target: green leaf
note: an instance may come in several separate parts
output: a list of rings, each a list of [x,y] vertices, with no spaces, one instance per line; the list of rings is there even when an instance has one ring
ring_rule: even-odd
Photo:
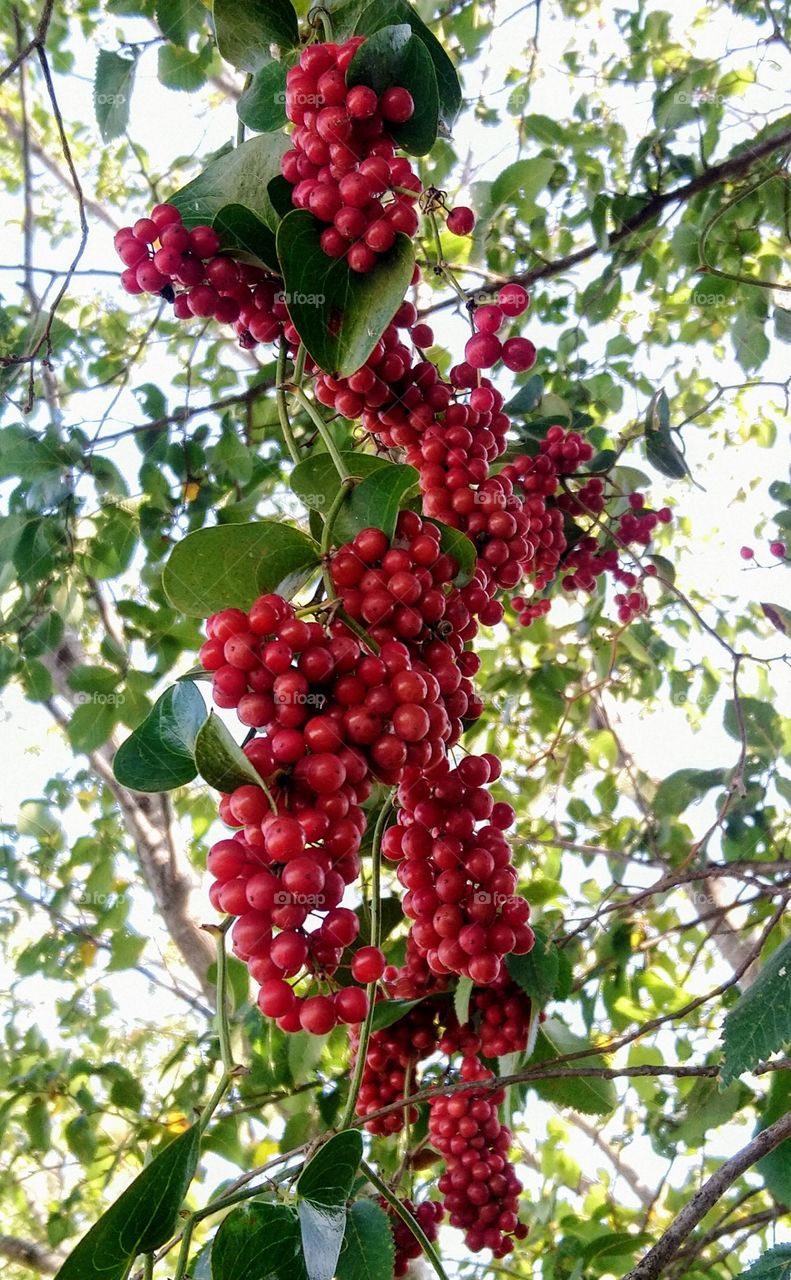
[[[57,1273],[56,1280],[126,1280],[133,1260],[141,1253],[154,1251],[175,1232],[180,1208],[197,1166],[200,1143],[199,1131],[192,1127],[172,1142],[150,1162],[79,1243]]]
[[[778,713],[771,704],[752,697],[740,697],[739,704],[744,731],[748,748],[761,755],[770,758],[782,749],[783,741],[782,725]],[[730,698],[725,705],[723,723],[727,733],[739,742],[741,736],[736,701]]]
[[[506,960],[506,966],[510,975],[525,993],[541,1008],[555,995],[560,977],[560,954],[556,945],[550,942],[544,930],[536,929],[535,934],[536,941],[533,948],[527,955],[509,955]]]
[[[212,711],[199,729],[195,742],[194,757],[198,772],[208,785],[224,793],[228,793],[243,785],[261,785],[261,777],[218,716]]]
[[[286,77],[289,63],[285,61],[268,63],[256,72],[251,83],[242,93],[237,103],[237,113],[242,122],[255,131],[266,133],[283,128],[287,122],[285,106]]]
[[[518,195],[523,211],[527,212],[535,206],[535,198],[546,186],[554,172],[555,162],[553,158],[540,156],[534,158],[515,161],[504,169],[492,183],[491,192],[492,203],[497,208],[504,205],[512,205]]]
[[[190,34],[197,27],[198,23],[192,20],[195,10],[194,0],[157,0],[156,7],[156,20],[163,34],[167,40],[179,46],[186,47],[188,43]]]
[[[430,152],[436,140],[440,108],[436,74],[428,48],[406,23],[379,28],[357,51],[348,69],[346,79],[348,85],[364,84],[370,86],[380,96],[390,87],[401,86],[410,92],[415,104],[414,114],[408,122],[388,126],[388,131],[402,150],[419,156]]]
[[[344,259],[330,259],[320,246],[321,225],[307,210],[294,210],[281,221],[277,231],[277,250],[283,273],[290,317],[309,353],[324,372],[348,377],[363,365],[395,313],[410,281],[414,265],[414,249],[410,240],[400,232],[392,249],[381,256],[372,271],[361,275],[352,271]]]
[[[617,1095],[612,1081],[593,1077],[530,1081],[529,1085],[543,1098],[560,1106],[567,1106],[584,1114],[605,1115],[614,1110],[617,1104]],[[587,1041],[575,1035],[557,1018],[548,1018],[539,1028],[536,1044],[530,1065],[535,1066],[543,1062],[551,1064],[552,1060],[563,1055],[580,1051],[589,1047]],[[592,1055],[584,1059],[584,1066],[594,1068],[603,1068],[608,1064],[602,1055]]]
[[[219,211],[229,204],[242,204],[273,229],[279,220],[270,199],[267,188],[268,181],[280,174],[280,159],[288,144],[288,138],[283,134],[263,134],[248,140],[237,147],[211,161],[197,177],[170,197],[168,201],[180,210],[185,225],[189,228],[199,224],[211,224]]]
[[[289,477],[290,486],[306,507],[324,514],[328,511],[339,491],[340,481],[334,461],[327,452],[313,452],[310,456],[295,466]],[[364,478],[376,471],[389,465],[388,459],[374,454],[367,454],[352,450],[341,451],[341,457],[350,474]]]
[[[233,1211],[223,1220],[215,1237],[212,1249],[212,1280],[301,1280],[305,1275],[297,1217],[291,1208],[280,1204],[253,1202]]]
[[[460,567],[453,581],[455,586],[463,586],[471,581],[477,561],[477,551],[471,540],[464,534],[440,521],[431,519],[430,523],[434,524],[441,532],[440,544],[442,552],[451,555]]]
[[[297,14],[289,0],[214,0],[213,9],[216,37],[219,51],[223,58],[238,69],[254,73],[271,60],[271,45],[283,50],[295,48],[299,41]]]
[[[94,84],[94,108],[103,142],[109,142],[125,133],[129,120],[131,99],[137,63],[137,57],[100,49],[97,59]]]
[[[774,1247],[765,1253],[745,1271],[736,1276],[736,1280],[791,1280],[791,1244],[785,1244]]]
[[[503,406],[503,411],[512,416],[534,411],[540,405],[544,392],[543,378],[538,374],[531,374],[527,380],[517,391],[510,401]]]
[[[347,1214],[344,1206],[322,1206],[307,1200],[300,1200],[298,1207],[298,1212],[301,1234],[303,1255],[309,1280],[333,1280],[345,1234]]]
[[[232,251],[234,256],[275,271],[278,269],[275,237],[273,232],[258,216],[245,206],[240,204],[230,204],[222,207],[214,216],[212,224],[220,239],[222,250]]]
[[[669,418],[669,400],[664,390],[660,389],[652,398],[648,407],[645,423],[646,456],[655,469],[668,478],[681,479],[690,475],[689,469],[670,431]]]
[[[345,1130],[332,1137],[322,1145],[303,1170],[296,1184],[296,1191],[299,1196],[315,1205],[330,1208],[343,1206],[349,1197],[363,1151],[362,1137],[358,1130]]]
[[[354,34],[370,36],[383,27],[390,25],[408,24],[416,36],[424,43],[433,63],[439,93],[440,117],[447,130],[451,130],[462,106],[462,93],[456,69],[441,44],[406,0],[373,0],[365,6],[356,26]]]
[[[45,665],[37,659],[28,659],[23,663],[19,673],[27,698],[34,702],[42,702],[52,696],[53,690],[53,683],[51,673]]]
[[[70,742],[75,751],[88,752],[95,750],[107,741],[114,728],[118,718],[116,703],[97,703],[92,700],[77,707],[72,714],[67,731]]]
[[[725,1018],[723,1038],[723,1059],[721,1081],[724,1086],[791,1041],[791,937],[774,951],[757,976]]]
[[[463,1026],[468,1022],[470,1002],[473,986],[473,980],[468,977],[459,977],[454,993],[454,1011],[459,1025]]]
[[[145,948],[146,939],[129,931],[119,931],[113,934],[111,945],[111,955],[107,968],[107,972],[120,972],[134,967],[138,962]]]
[[[372,1025],[373,1030],[378,1030],[388,1027],[402,1018],[424,998],[407,1000],[389,999],[376,1004],[374,1011]]]
[[[725,784],[727,771],[723,769],[700,770],[689,768],[679,770],[670,775],[659,784],[654,798],[653,809],[656,815],[662,817],[679,815],[691,804],[700,798],[713,788]]]
[[[718,1128],[729,1120],[750,1099],[750,1092],[737,1081],[724,1090],[720,1089],[717,1080],[702,1078],[696,1081],[687,1097],[680,1118],[674,1126],[674,1135],[693,1148],[702,1144],[710,1130]]]
[[[291,593],[309,577],[319,564],[319,548],[307,535],[294,527],[274,521],[259,521],[251,524],[226,524],[196,530],[174,548],[163,572],[163,587],[168,598],[179,611],[192,616],[204,617],[227,607],[248,608],[259,595],[270,592]]]
[[[368,527],[380,528],[390,539],[393,535],[405,494],[419,483],[419,472],[407,464],[388,463],[383,467],[376,469],[358,485],[353,488],[338,513],[333,530],[334,540],[337,546],[349,541],[361,530]]]
[[[784,635],[791,636],[791,611],[777,604],[766,602],[761,602],[761,608],[765,616],[774,627]]]
[[[760,1160],[755,1167],[757,1173],[762,1177],[769,1192],[782,1204],[787,1205],[791,1204],[791,1139],[787,1139]],[[788,1078],[788,1073],[778,1071],[773,1074],[764,1105],[761,1111],[756,1133],[761,1131],[782,1117],[791,1107],[791,1082]]]
[[[580,1256],[583,1263],[594,1266],[596,1270],[611,1274],[615,1268],[606,1265],[607,1261],[617,1258],[633,1257],[635,1253],[653,1242],[654,1237],[645,1232],[614,1232],[608,1231],[585,1245]]]
[[[163,86],[179,92],[193,92],[202,87],[207,79],[213,56],[213,44],[207,43],[196,52],[171,44],[162,45],[158,52],[158,77]]]
[[[49,1110],[46,1100],[41,1097],[35,1097],[31,1101],[25,1113],[23,1120],[25,1130],[27,1134],[30,1147],[33,1152],[46,1153],[51,1147],[51,1128]]]
[[[64,1135],[69,1151],[83,1164],[90,1164],[95,1157],[97,1148],[97,1138],[95,1126],[86,1115],[77,1115],[65,1126]]]
[[[352,1205],[347,1216],[346,1231],[337,1267],[337,1280],[392,1280],[394,1264],[394,1243],[388,1217],[382,1208],[370,1200],[359,1200]]]
[[[171,686],[157,701],[148,716],[121,746],[116,753],[113,766],[116,779],[120,784],[133,790],[148,792],[160,792],[184,785],[195,777],[197,772],[193,754],[198,731],[207,716],[202,695],[191,681]]]

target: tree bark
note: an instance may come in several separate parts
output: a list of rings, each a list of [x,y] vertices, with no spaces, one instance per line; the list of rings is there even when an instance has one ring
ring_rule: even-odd
[[[11,1236],[0,1235],[0,1256],[5,1258],[14,1263],[25,1266],[41,1274],[48,1275],[55,1274],[64,1261],[63,1257],[38,1244]]]

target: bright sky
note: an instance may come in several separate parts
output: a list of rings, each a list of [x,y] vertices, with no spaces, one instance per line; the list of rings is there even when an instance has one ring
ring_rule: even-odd
[[[750,445],[727,451],[715,448],[704,429],[686,432],[687,458],[703,490],[656,476],[651,493],[657,507],[667,499],[694,515],[695,543],[679,555],[679,586],[704,589],[712,602],[727,594],[738,611],[755,599],[783,601],[784,572],[780,566],[745,570],[737,552],[743,543],[761,547],[752,530],[772,506],[766,497],[768,454]],[[196,117],[191,98],[162,89],[156,78],[155,49],[141,58],[132,109],[134,139],[148,151],[152,169],[165,172],[173,155],[202,154],[222,145],[236,129],[232,105]],[[72,757],[43,709],[27,704],[14,686],[4,692],[3,738],[6,767],[0,774],[0,821],[13,822],[20,801],[38,794],[52,773],[72,768]],[[712,713],[698,733],[692,731],[681,708],[670,707],[647,716],[637,711],[621,717],[625,741],[634,746],[643,767],[662,777],[669,768],[734,764],[737,745],[723,734],[720,714]],[[465,94],[473,102],[480,88],[491,105],[502,105],[512,88],[505,85],[505,72],[528,61],[519,51],[533,33],[533,11],[516,0],[498,4],[498,22],[484,66],[465,68]],[[586,77],[572,83],[561,60],[569,26],[545,4],[540,35],[539,76],[531,98],[531,111],[564,117],[578,94],[592,87]],[[482,125],[468,109],[455,129],[459,152],[491,157],[475,175],[490,179],[514,157],[511,129]],[[712,57],[755,44],[755,27],[718,7],[710,7],[697,52]],[[92,75],[97,43],[76,46],[77,73],[57,83],[61,106],[67,119],[92,120]],[[791,61],[786,50],[772,44],[761,63],[759,85],[748,91],[751,110],[774,112],[785,102]],[[650,91],[611,85],[606,92],[612,109],[635,143],[652,126]],[[33,1019],[54,1037],[53,984],[31,979],[23,985]],[[610,22],[593,14],[576,20],[575,45],[584,49],[588,35],[603,52],[618,47],[619,37]],[[116,261],[106,226],[94,226],[84,266],[115,269]],[[647,1139],[633,1142],[626,1156],[648,1182],[665,1171]],[[176,367],[153,348],[133,381],[167,384]],[[728,384],[745,380],[729,351],[717,367],[709,351],[701,352],[698,368]],[[606,1163],[572,1127],[569,1150],[591,1175]],[[150,28],[140,21],[108,18],[103,38],[111,49],[119,27],[130,38],[150,38]],[[457,346],[467,333],[464,321],[444,312],[436,319],[437,341]],[[550,1125],[557,1123],[551,1108],[531,1100],[530,1126],[537,1152]],[[133,975],[115,975],[109,980],[117,993],[126,992],[129,1026],[133,1027],[141,981]],[[133,923],[141,932],[165,941],[145,895],[137,898]],[[651,322],[651,298],[636,299],[627,332],[637,339]],[[139,406],[129,391],[120,397],[114,417],[115,430],[140,419]],[[686,0],[668,0],[661,7],[671,12],[679,41],[683,43],[691,9]],[[745,1139],[744,1129],[718,1129],[711,1148],[728,1155]],[[788,352],[778,345],[760,375],[768,379],[788,376]],[[135,308],[111,280],[98,280],[107,307]],[[618,426],[644,415],[646,405],[627,391]],[[2,248],[8,262],[21,262],[20,238],[12,222]],[[81,813],[74,810],[62,815],[70,839],[87,830]],[[781,637],[768,629],[755,651],[765,654],[781,652]],[[747,134],[739,110],[728,108],[731,143]],[[16,198],[0,194],[0,217],[19,219]],[[742,503],[733,501],[746,476],[762,477]],[[720,659],[710,644],[696,639],[689,644],[691,661],[704,651]],[[535,320],[526,330],[539,346],[552,338]],[[87,417],[104,409],[104,397],[82,397]],[[113,457],[136,468],[140,457],[131,446]],[[94,294],[97,280],[75,281],[74,293]],[[755,405],[767,413],[772,393],[757,389]],[[737,52],[724,66],[744,67],[745,55]],[[538,1188],[537,1174],[522,1170],[527,1185]],[[693,810],[695,824],[706,824],[707,810]],[[746,669],[742,692],[751,692],[752,672]],[[663,370],[651,368],[656,386],[662,385]],[[619,1183],[625,1202],[632,1203],[631,1192]],[[38,244],[38,253],[48,262],[46,247]],[[58,258],[67,258],[66,245],[59,247]],[[583,283],[602,265],[596,261]],[[565,287],[559,282],[549,282],[548,290]],[[617,1117],[604,1131],[617,1131]],[[672,402],[673,379],[665,383]],[[0,279],[5,289],[10,278],[5,272]]]

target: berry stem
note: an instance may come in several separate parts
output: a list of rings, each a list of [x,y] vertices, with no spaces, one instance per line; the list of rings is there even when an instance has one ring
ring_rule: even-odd
[[[473,332],[475,332],[475,328],[470,310],[467,296],[457,281],[453,272],[445,260],[442,249],[438,219],[434,212],[430,210],[428,214],[432,227],[437,254],[437,261],[436,265],[442,276],[450,286],[464,306]]]
[[[285,375],[287,356],[287,344],[284,338],[281,338],[277,362],[276,381],[276,394],[278,413],[280,423],[286,445],[291,458],[295,465],[301,461],[300,452],[294,436],[288,412],[285,384]]]
[[[215,941],[217,953],[216,1018],[221,1057],[225,1074],[230,1077],[236,1071],[231,1042],[227,997],[228,985],[228,970],[226,944],[226,934],[235,917],[228,916],[218,928],[215,935]]]
[[[341,480],[347,480],[350,476],[326,423],[312,403],[301,389],[292,383],[287,388],[296,399],[307,414],[318,432],[333,462]]]
[[[322,575],[328,599],[333,601],[336,597],[336,592],[330,569],[330,551],[334,526],[338,515],[349,493],[356,483],[356,477],[348,476],[342,480],[339,490],[332,503],[325,519],[322,534],[320,548],[322,564]]]
[[[237,128],[236,141],[236,145],[239,146],[244,142],[246,132],[244,123],[240,118]],[[242,92],[246,92],[253,80],[253,73],[248,73],[245,78]]]
[[[294,364],[294,374],[293,381],[295,386],[301,387],[303,382],[305,365],[307,352],[304,343],[300,343],[298,347]]]
[[[385,826],[392,802],[391,796],[382,806],[373,832],[371,861],[370,946],[380,947],[381,927],[381,844]],[[368,1011],[361,1028],[354,1073],[341,1128],[349,1128],[354,1122],[356,1105],[365,1069],[368,1046],[372,1030],[375,1006],[376,981],[368,984],[367,991],[369,1003]]]
[[[365,1161],[361,1161],[360,1168],[363,1173],[391,1207],[394,1213],[403,1221],[420,1245],[426,1257],[432,1266],[440,1280],[449,1280],[436,1250],[415,1218],[384,1182]]]
[[[154,1256],[152,1252],[148,1254],[144,1255],[143,1266],[143,1280],[153,1280],[154,1272]]]
[[[333,33],[331,16],[328,10],[322,6],[316,6],[310,12],[308,20],[315,28],[317,18],[321,24],[324,36],[324,41],[330,44],[333,40]]]

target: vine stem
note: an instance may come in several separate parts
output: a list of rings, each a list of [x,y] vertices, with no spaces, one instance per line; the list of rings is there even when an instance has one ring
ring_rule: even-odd
[[[384,1182],[365,1161],[361,1161],[360,1168],[364,1174],[386,1200],[396,1214],[402,1220],[418,1242],[440,1280],[448,1280],[448,1276],[436,1251],[424,1232],[421,1226],[413,1216],[390,1190]]]
[[[303,382],[307,350],[303,342],[298,347],[294,364],[294,383],[297,387],[301,387]]]
[[[236,145],[239,146],[245,141],[245,123],[239,118],[236,137]],[[244,93],[250,86],[253,80],[253,73],[248,73],[245,79],[243,90]]]
[[[154,1254],[146,1254],[144,1257],[144,1263],[143,1276],[144,1280],[153,1280],[154,1274]]]
[[[305,394],[303,390],[292,383],[288,389],[308,415],[319,434],[333,462],[341,480],[347,479],[350,475],[326,423],[314,405]]]
[[[290,456],[295,465],[300,463],[301,459],[300,451],[296,442],[288,413],[285,385],[285,376],[287,357],[287,345],[284,338],[281,339],[277,362],[276,381],[276,399],[279,419],[285,442]]]
[[[325,519],[321,537],[320,550],[322,566],[322,575],[328,599],[332,602],[337,596],[329,565],[333,530],[338,515],[350,491],[356,483],[356,477],[347,475],[342,481],[338,492],[333,500]]]
[[[371,946],[379,947],[381,938],[381,843],[386,821],[392,802],[392,797],[389,797],[380,811],[374,831],[372,845],[371,902]],[[341,1127],[345,1129],[351,1126],[354,1120],[356,1104],[362,1082],[367,1051],[372,1029],[375,1007],[376,981],[368,984],[367,990],[369,1005],[366,1017],[361,1028],[354,1073]]]

